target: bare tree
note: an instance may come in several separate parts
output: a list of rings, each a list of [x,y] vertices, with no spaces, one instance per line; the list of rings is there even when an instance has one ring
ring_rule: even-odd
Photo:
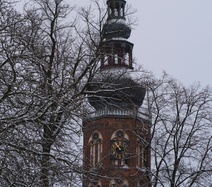
[[[105,13],[97,3],[98,19],[91,7],[87,9],[81,9],[76,16],[75,8],[67,5],[61,0],[35,0],[21,15],[8,2],[3,0],[0,4],[0,86],[0,186],[7,186],[79,186],[81,174],[83,173],[81,155],[81,119],[85,114],[84,105],[87,87],[99,68],[99,60],[101,53],[102,29],[105,19]],[[153,186],[211,186],[211,181],[211,124],[211,88],[201,88],[198,84],[187,88],[164,76],[162,80],[156,80],[149,77],[142,77],[138,80],[144,80],[148,91],[146,97],[146,107],[152,118],[152,181]],[[72,14],[71,21],[68,15]]]
[[[1,6],[1,12],[5,17],[3,6],[7,5],[9,14],[2,22],[1,26],[1,49],[1,82],[3,86],[1,88],[1,115],[0,113],[1,137],[1,167],[0,174],[2,186],[48,186],[59,185],[67,186],[74,185],[79,186],[79,181],[82,170],[80,141],[81,133],[81,118],[84,114],[83,105],[85,96],[84,91],[89,81],[98,68],[97,63],[99,60],[101,37],[101,22],[94,19],[91,9],[87,10],[83,9],[78,16],[70,21],[68,19],[69,14],[75,15],[73,12],[74,8],[67,5],[61,0],[57,1],[41,0],[35,0],[23,14],[18,14],[13,7],[4,2]],[[10,14],[14,11],[14,15]],[[100,15],[99,19],[103,19]]]
[[[180,84],[175,80],[164,74],[164,77],[160,80],[148,79],[147,83],[148,90],[146,98],[147,98],[147,107],[152,118],[152,139],[151,143],[152,151],[152,186],[172,186],[170,187],[184,186],[188,187],[195,186],[208,186],[212,185],[211,181],[212,171],[211,158],[212,160],[212,136],[211,132],[212,128],[211,108],[212,104],[212,91],[210,87],[201,88],[200,85],[196,84],[186,87]]]
[[[15,124],[19,123],[23,119],[26,112],[27,105],[25,105],[19,101],[18,96],[22,97],[25,95],[19,90],[23,85],[21,80],[19,78],[17,68],[18,54],[21,50],[21,46],[18,45],[14,40],[14,39],[18,33],[16,33],[16,29],[21,25],[22,20],[21,15],[16,12],[12,7],[13,3],[2,0],[0,3],[0,67],[0,124],[0,134],[1,138],[0,143],[0,166],[1,164],[0,173],[0,182],[1,186],[5,186],[12,185],[13,183],[10,177],[12,172],[14,177],[18,171],[16,171],[16,166],[18,167],[17,159],[15,152],[16,152],[13,148],[11,149],[10,145],[15,137],[14,133],[15,129]]]

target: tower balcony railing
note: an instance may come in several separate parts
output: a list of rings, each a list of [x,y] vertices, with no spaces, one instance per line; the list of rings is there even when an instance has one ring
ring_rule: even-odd
[[[130,110],[116,109],[106,109],[108,108],[105,109],[97,110],[91,113],[87,114],[85,118],[84,119],[100,117],[105,116],[103,117],[108,116],[120,116],[125,117],[123,116],[130,117],[144,119],[150,121],[151,119],[151,118],[148,114],[137,111]]]

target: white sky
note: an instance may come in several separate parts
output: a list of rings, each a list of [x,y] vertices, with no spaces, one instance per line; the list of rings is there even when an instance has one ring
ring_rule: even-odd
[[[212,0],[127,0],[125,1],[138,11],[134,15],[139,19],[138,24],[132,32],[131,36],[128,40],[134,44],[134,56],[139,64],[159,77],[162,74],[163,70],[170,75],[177,79],[184,84],[189,85],[195,82],[199,82],[203,85],[211,85],[212,53]],[[93,0],[66,0],[66,1],[80,6],[90,4]],[[98,0],[101,2],[106,2],[106,0]]]
[[[212,53],[212,0],[128,0],[132,5],[133,7],[137,7],[137,15],[140,21],[138,27],[133,31],[131,39],[135,45],[134,50],[134,55],[143,66],[157,75],[160,75],[163,70],[165,71],[185,84],[191,84],[196,81],[204,85],[209,84],[211,85]]]

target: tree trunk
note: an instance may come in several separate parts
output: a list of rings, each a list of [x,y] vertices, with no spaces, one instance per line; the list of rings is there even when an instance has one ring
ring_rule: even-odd
[[[43,148],[43,152],[41,164],[41,181],[42,187],[49,187],[49,171],[50,161],[49,163],[50,159],[50,152],[51,146],[50,144],[46,144],[46,146],[44,143]]]

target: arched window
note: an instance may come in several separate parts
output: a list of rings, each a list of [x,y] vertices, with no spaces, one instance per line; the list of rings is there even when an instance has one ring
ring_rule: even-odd
[[[138,144],[136,148],[137,163],[137,164],[139,167],[143,167],[144,165],[144,153],[145,145],[143,141],[141,140],[144,139],[142,135],[141,134],[140,139],[136,140],[138,141]]]
[[[128,181],[123,176],[118,174],[118,175],[113,178],[110,182],[110,183],[109,187],[128,187],[129,185]]]
[[[124,56],[124,63],[127,65],[129,65],[130,57],[129,58],[129,53],[125,53]]]
[[[97,132],[99,131],[94,131],[91,135],[89,139],[90,151],[90,165],[93,166],[97,166],[95,165],[101,161],[102,151],[102,137],[101,133]]]
[[[114,56],[114,60],[115,64],[118,64],[119,59],[118,54],[115,54]]]

